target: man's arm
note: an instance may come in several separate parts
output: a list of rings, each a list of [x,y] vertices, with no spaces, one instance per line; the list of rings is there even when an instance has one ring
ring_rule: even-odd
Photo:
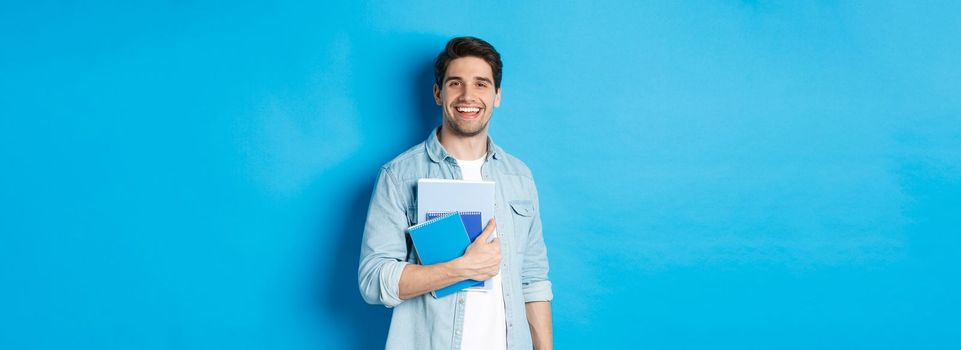
[[[527,318],[531,332],[534,349],[541,350],[553,349],[552,326],[551,306],[549,301],[537,301],[533,302],[529,302],[525,304]]]
[[[408,253],[404,231],[408,228],[407,204],[410,200],[402,189],[403,183],[395,178],[390,168],[384,166],[381,170],[376,182],[371,199],[361,245],[360,263],[358,269],[358,284],[362,296],[368,304],[381,304],[389,308],[399,305],[402,301],[399,296],[398,283],[403,270],[408,263],[406,259]]]
[[[486,242],[495,229],[497,224],[492,219],[484,230],[467,249],[463,256],[447,262],[430,265],[423,265],[409,264],[405,266],[399,281],[399,298],[405,300],[442,288],[466,279],[471,279],[481,281],[486,280],[497,274],[501,260],[500,251],[500,240],[496,238],[490,242]]]
[[[527,246],[525,251],[521,274],[522,285],[524,296],[526,313],[531,331],[532,341],[536,349],[553,349],[552,330],[552,319],[550,302],[553,298],[551,283],[548,277],[549,267],[546,248],[543,238],[542,228],[539,211],[539,201],[536,188],[532,183],[532,196],[534,213],[532,225],[528,234]]]

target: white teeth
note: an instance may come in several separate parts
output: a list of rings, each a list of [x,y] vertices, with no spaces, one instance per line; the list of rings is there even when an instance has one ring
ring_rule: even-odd
[[[457,111],[465,113],[475,113],[479,111],[481,109],[477,107],[456,107]]]

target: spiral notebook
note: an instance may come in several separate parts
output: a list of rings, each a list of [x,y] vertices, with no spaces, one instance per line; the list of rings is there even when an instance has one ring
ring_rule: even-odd
[[[460,214],[453,212],[408,228],[408,232],[412,240],[419,260],[425,265],[437,264],[455,259],[463,255],[470,242],[469,238]],[[431,292],[436,299],[476,285],[484,282],[471,280],[465,280]]]
[[[463,211],[459,213],[471,242],[473,242],[483,231],[481,215],[480,211]],[[453,212],[430,211],[426,215],[427,221],[450,214]]]
[[[459,212],[464,226],[471,243],[482,233],[483,229],[481,223],[481,213],[477,211],[470,211],[466,212]],[[490,289],[488,284],[485,280],[477,283],[470,288],[467,289],[470,291],[485,291]],[[431,211],[426,214],[428,221],[446,215],[451,214],[451,212],[435,212]]]

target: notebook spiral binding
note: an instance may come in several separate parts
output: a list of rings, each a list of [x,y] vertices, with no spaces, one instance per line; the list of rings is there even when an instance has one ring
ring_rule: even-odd
[[[447,211],[427,211],[425,215],[429,218],[433,216],[437,218],[455,213],[459,213],[464,216],[477,215],[481,215],[481,211],[461,211],[457,212]]]
[[[421,227],[431,223],[435,221],[437,221],[453,215],[458,214],[458,212],[454,211],[456,212],[433,212],[436,214],[441,214],[441,215],[421,223],[415,225],[407,229],[410,230],[415,230]],[[426,215],[430,216],[432,212],[430,212]]]

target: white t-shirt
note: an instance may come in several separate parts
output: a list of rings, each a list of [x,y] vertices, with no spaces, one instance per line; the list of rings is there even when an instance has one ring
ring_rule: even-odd
[[[501,274],[499,273],[488,281],[491,285],[491,289],[484,291],[468,291],[466,297],[464,320],[462,336],[461,349],[481,349],[485,350],[494,349],[506,349],[506,328],[505,307],[501,282]],[[456,160],[462,171],[463,180],[482,181],[481,168],[485,161],[485,157],[473,161]],[[496,237],[497,231],[491,234]]]

